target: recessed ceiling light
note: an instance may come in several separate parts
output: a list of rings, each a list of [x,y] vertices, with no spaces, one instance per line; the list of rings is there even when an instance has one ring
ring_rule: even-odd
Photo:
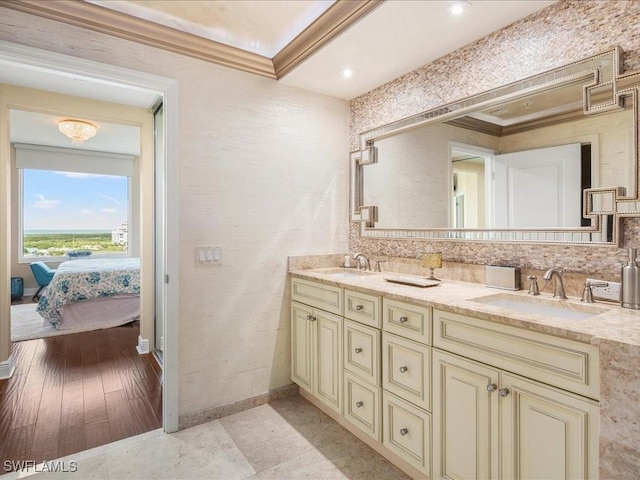
[[[345,78],[349,78],[353,77],[356,73],[356,70],[352,68],[346,67],[348,68],[343,68],[340,72],[343,77]]]
[[[447,7],[447,10],[449,14],[456,16],[461,15],[464,11],[468,10],[471,5],[470,1],[461,0],[450,3]]]

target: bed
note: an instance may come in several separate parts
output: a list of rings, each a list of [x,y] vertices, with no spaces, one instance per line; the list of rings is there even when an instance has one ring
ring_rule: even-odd
[[[43,290],[36,311],[57,329],[74,329],[102,324],[101,329],[125,324],[139,316],[140,272],[140,258],[107,258],[105,259],[84,259],[72,260],[61,263],[48,286]]]

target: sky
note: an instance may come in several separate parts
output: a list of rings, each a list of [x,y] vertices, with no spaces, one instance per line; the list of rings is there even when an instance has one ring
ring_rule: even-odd
[[[127,177],[79,173],[24,169],[23,173],[24,197],[24,230],[113,230],[127,221],[128,181]]]

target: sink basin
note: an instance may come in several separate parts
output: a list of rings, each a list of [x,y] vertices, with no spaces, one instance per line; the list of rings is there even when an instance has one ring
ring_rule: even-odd
[[[516,311],[528,314],[534,314],[570,320],[583,320],[607,311],[607,309],[555,299],[547,299],[536,297],[523,296],[511,294],[502,293],[500,294],[492,295],[470,299],[470,301]]]
[[[318,273],[336,278],[341,278],[360,277],[369,275],[373,275],[376,273],[370,271],[353,269],[349,268],[334,268],[321,271],[318,271]]]

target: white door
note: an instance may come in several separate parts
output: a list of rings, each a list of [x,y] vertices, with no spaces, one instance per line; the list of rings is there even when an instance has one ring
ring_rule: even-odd
[[[578,143],[566,145],[498,155],[493,158],[492,200],[493,219],[489,219],[491,228],[525,228],[580,227],[582,215],[581,206],[581,145]]]

